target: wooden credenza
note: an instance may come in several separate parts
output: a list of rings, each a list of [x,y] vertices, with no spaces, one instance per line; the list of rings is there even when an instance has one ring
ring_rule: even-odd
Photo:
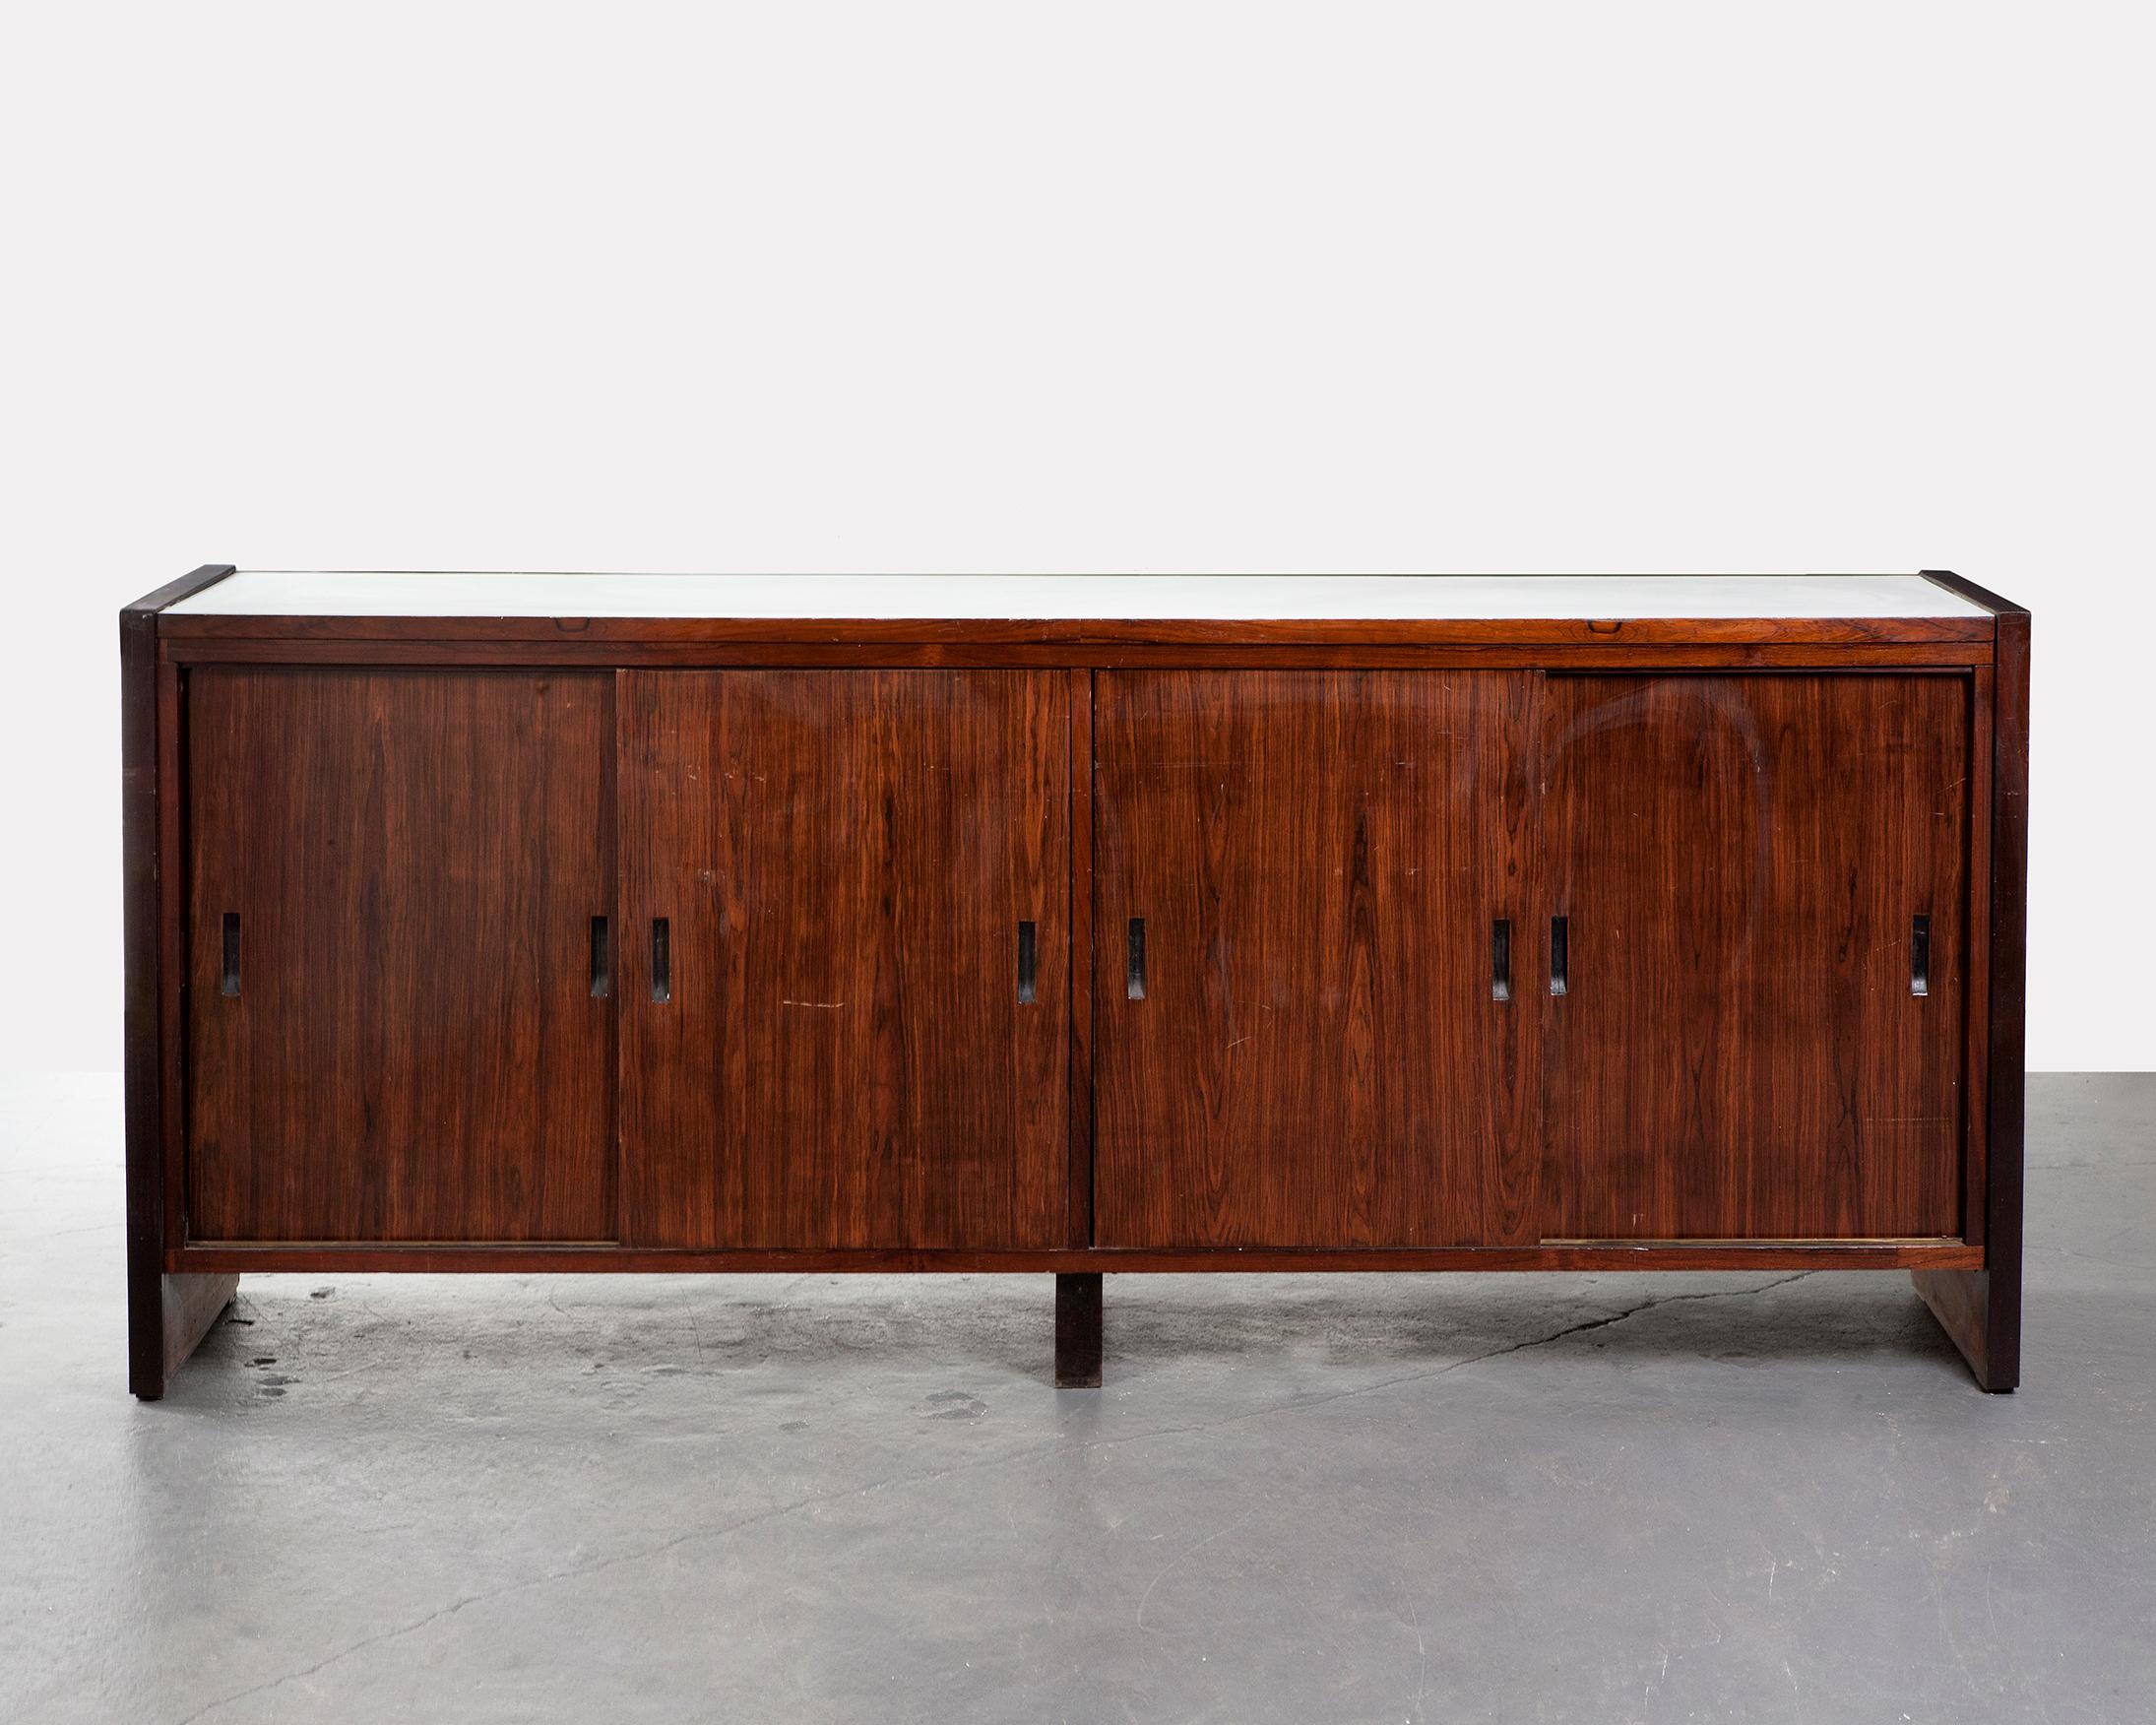
[[[123,611],[131,1386],[156,1398],[247,1271],[964,1270],[1055,1273],[1057,1381],[1100,1381],[1102,1272],[1118,1270],[1906,1268],[1987,1389],[2018,1381],[2028,613],[1955,577],[1634,578],[803,578],[238,573],[209,566]]]

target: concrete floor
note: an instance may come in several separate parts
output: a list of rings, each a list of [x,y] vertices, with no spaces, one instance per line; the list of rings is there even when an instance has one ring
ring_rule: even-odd
[[[2003,1399],[1981,1395],[1901,1276],[1111,1278],[1105,1391],[1052,1390],[1048,1279],[257,1278],[159,1406],[124,1394],[118,1083],[99,1075],[0,1081],[0,1721],[183,1722],[448,1720],[1575,1721],[2147,1721],[2156,1711],[2156,1076],[2032,1079],[2026,1387]]]

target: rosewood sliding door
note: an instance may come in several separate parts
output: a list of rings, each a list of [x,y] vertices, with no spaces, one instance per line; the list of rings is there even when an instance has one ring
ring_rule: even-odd
[[[591,930],[612,900],[608,672],[199,668],[187,679],[185,732],[189,868],[186,976],[187,1224],[192,1239],[212,1241],[590,1241],[611,1236],[610,1000],[593,995]]]
[[[1106,1246],[1418,1246],[1532,1243],[1537,1236],[1532,908],[1534,672],[1299,671],[1103,672],[1096,677],[1096,1237]]]
[[[618,686],[622,903],[620,1098],[624,1240],[643,1246],[988,1247],[1063,1245],[1068,1158],[1069,681],[1060,671],[623,671]]]
[[[1547,1235],[1557,1239],[1839,1239],[1959,1236],[1962,1232],[1963,1012],[1971,682],[1963,674],[1551,675],[1546,685],[1544,824],[1553,916],[1563,918],[1564,992],[1551,1000],[1545,1116]]]

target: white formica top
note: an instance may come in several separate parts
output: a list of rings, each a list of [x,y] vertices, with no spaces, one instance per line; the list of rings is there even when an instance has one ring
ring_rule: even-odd
[[[518,572],[466,573],[240,570],[168,607],[179,614],[377,616],[631,618],[1307,620],[1970,617],[1988,615],[1982,607],[1917,575],[1689,576],[870,575],[664,575]]]

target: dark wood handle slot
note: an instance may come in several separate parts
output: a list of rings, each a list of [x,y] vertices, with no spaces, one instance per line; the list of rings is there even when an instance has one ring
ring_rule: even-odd
[[[1509,919],[1497,919],[1491,925],[1491,999],[1498,1002],[1508,1002],[1512,997],[1511,973],[1511,924]]]
[[[659,918],[652,922],[651,972],[651,995],[654,1002],[665,1002],[670,999],[670,943],[668,919]]]
[[[590,943],[590,992],[593,998],[605,998],[611,993],[611,946],[609,921],[606,916],[596,916],[591,919]]]
[[[221,993],[227,996],[237,996],[240,992],[240,918],[237,912],[227,912],[222,915],[222,926]]]
[[[1927,914],[1919,914],[1913,917],[1911,943],[1911,995],[1918,997],[1929,996],[1931,917]]]
[[[1022,1004],[1036,1001],[1037,926],[1033,921],[1021,921],[1018,925],[1017,949],[1018,977],[1017,997]]]
[[[1146,926],[1144,918],[1129,919],[1127,932],[1126,997],[1134,1000],[1146,998]]]
[[[1555,997],[1568,993],[1568,917],[1558,916],[1552,919],[1550,948],[1550,993]]]

